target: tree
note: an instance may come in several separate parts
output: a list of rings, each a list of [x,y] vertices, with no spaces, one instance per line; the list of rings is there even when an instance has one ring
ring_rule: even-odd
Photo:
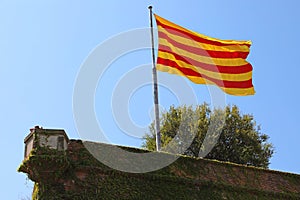
[[[269,161],[274,152],[274,148],[272,144],[268,142],[269,136],[261,132],[260,126],[257,126],[253,116],[249,114],[241,114],[237,106],[227,106],[224,110],[218,109],[211,110],[206,103],[196,106],[195,110],[191,107],[183,106],[176,108],[172,105],[168,112],[163,113],[160,119],[161,129],[161,137],[163,150],[172,153],[179,153],[186,155],[196,157],[203,155],[202,157],[241,164],[250,165],[258,167],[268,168]],[[149,127],[150,133],[145,135],[144,140],[143,147],[152,150],[156,150],[154,122]],[[191,143],[186,146],[185,143]]]

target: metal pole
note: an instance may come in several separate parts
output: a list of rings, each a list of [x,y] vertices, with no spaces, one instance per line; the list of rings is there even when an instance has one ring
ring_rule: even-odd
[[[155,116],[156,134],[156,147],[157,151],[160,151],[161,147],[161,139],[160,130],[159,111],[158,93],[157,74],[155,62],[155,58],[154,43],[153,27],[152,16],[152,6],[147,7],[150,11],[150,22],[151,32],[152,50],[152,62],[153,66],[152,70],[153,80],[154,101],[155,111]]]

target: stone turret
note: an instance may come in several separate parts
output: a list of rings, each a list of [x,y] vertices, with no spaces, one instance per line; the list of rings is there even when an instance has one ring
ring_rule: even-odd
[[[24,140],[25,146],[24,159],[26,159],[30,154],[31,150],[39,146],[40,147],[46,147],[50,149],[55,149],[60,151],[62,150],[66,150],[69,139],[65,131],[61,129],[43,129],[42,127],[36,126],[35,127],[30,129],[30,133],[28,134]]]

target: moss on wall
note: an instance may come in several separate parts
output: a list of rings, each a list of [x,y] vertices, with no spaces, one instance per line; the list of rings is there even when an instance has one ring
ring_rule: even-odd
[[[215,161],[185,157],[181,157],[175,162],[169,166],[157,171],[148,173],[140,174],[127,173],[114,170],[106,166],[94,158],[84,147],[81,141],[75,140],[70,140],[67,151],[60,151],[39,147],[33,150],[28,158],[19,166],[19,171],[28,174],[29,178],[35,182],[32,199],[130,199],[244,199],[300,199],[300,176],[295,174],[285,173]],[[147,151],[133,148],[123,147],[126,150],[142,153]],[[110,145],[97,143],[100,147],[104,145],[107,149]]]

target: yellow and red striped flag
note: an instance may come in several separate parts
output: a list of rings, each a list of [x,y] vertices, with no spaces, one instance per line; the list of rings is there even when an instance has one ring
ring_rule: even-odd
[[[156,15],[155,16],[158,29],[159,44],[156,69],[161,71],[184,76],[191,80],[193,82],[199,84],[212,84],[218,86],[227,94],[240,96],[251,95],[255,93],[252,81],[252,65],[246,61],[246,59],[250,51],[251,41],[221,40],[209,37],[184,28]]]

